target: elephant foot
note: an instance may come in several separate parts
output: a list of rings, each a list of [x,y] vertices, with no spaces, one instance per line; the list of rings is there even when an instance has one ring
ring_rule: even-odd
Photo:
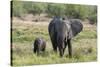
[[[72,58],[72,56],[66,55],[67,58],[70,57],[68,58]]]
[[[71,56],[68,57],[71,58],[72,58],[72,54]]]
[[[57,53],[57,49],[53,49],[55,53]]]
[[[60,55],[60,58],[64,57]]]
[[[63,57],[63,55],[64,54],[60,53],[60,57]]]

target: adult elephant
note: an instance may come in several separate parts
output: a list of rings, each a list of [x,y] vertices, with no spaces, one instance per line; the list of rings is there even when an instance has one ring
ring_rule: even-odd
[[[83,27],[82,22],[81,24],[81,20],[77,19],[67,19],[67,20],[60,17],[54,17],[53,20],[52,19],[48,27],[48,29],[49,33],[53,48],[54,51],[57,52],[57,47],[59,50],[60,56],[62,57],[64,53],[66,46],[68,45],[69,58],[70,57],[72,57],[72,50],[71,39],[75,36],[82,31]]]

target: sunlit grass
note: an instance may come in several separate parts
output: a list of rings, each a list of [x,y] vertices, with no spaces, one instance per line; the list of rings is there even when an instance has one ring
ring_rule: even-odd
[[[12,50],[13,50],[12,55],[13,59],[12,60],[14,66],[25,65],[30,65],[45,64],[66,63],[84,62],[96,61],[97,59],[97,37],[96,28],[93,28],[93,30],[85,28],[79,35],[72,39],[73,56],[74,57],[70,58],[68,56],[68,49],[67,47],[64,55],[61,59],[59,56],[59,51],[57,54],[53,52],[51,43],[48,32],[48,26],[46,25],[36,25],[32,24],[18,23],[13,23],[12,32],[12,47],[13,45]],[[37,55],[33,53],[33,45],[32,45],[34,41],[35,37],[36,38],[39,37],[43,37],[46,41],[47,45],[45,53],[44,53],[39,56],[37,56]]]

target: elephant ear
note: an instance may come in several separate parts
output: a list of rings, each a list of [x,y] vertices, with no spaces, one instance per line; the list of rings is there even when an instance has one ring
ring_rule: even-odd
[[[83,28],[82,21],[78,19],[70,19],[72,32],[73,38],[75,36],[82,31]]]

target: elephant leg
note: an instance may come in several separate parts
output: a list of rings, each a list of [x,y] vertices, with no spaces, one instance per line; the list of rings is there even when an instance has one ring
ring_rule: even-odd
[[[63,51],[64,47],[63,49],[63,44],[59,44],[61,45],[58,45],[59,50],[60,54],[59,52],[61,58],[62,57],[63,57],[64,52]]]
[[[64,41],[64,47],[63,51],[64,53],[67,45],[67,41]]]
[[[39,56],[40,55],[41,47],[39,44],[37,47],[37,55]]]
[[[34,53],[36,53],[36,48],[34,48]]]
[[[43,42],[42,47],[42,51],[45,52],[46,46],[46,42]]]
[[[71,39],[68,39],[68,48],[69,56],[71,59],[72,55],[72,50]]]
[[[53,46],[54,49],[53,49],[57,54],[57,45],[55,43]]]
[[[40,53],[40,49],[37,49],[37,54],[39,57]]]
[[[61,58],[63,55],[63,49],[61,47],[58,47],[59,49],[60,54],[59,52]]]
[[[45,52],[45,48],[43,48],[42,51]]]
[[[52,37],[51,40],[54,52],[58,53],[57,52],[57,45],[54,37],[54,40]]]
[[[35,54],[37,51],[37,45],[36,47],[37,43],[36,45],[35,43],[33,51]]]

